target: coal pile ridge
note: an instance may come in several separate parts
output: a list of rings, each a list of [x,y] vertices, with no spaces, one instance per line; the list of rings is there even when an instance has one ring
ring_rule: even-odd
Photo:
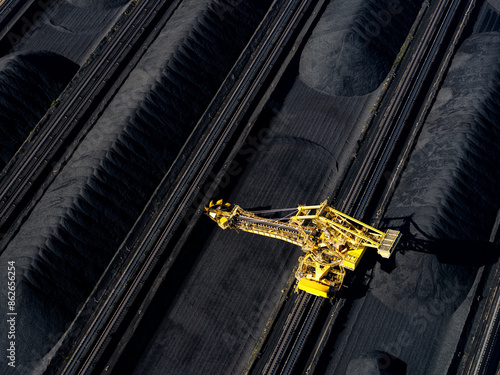
[[[325,14],[321,19],[314,31],[301,59],[301,75],[305,83],[319,91],[333,95],[346,96],[359,96],[367,94],[375,90],[387,75],[397,54],[403,43],[420,6],[419,1],[400,0],[391,1],[371,0],[342,0],[334,2],[327,7]]]
[[[50,52],[40,51],[34,52],[11,54],[0,59],[0,170],[3,169],[52,103],[56,99],[72,77],[76,73],[78,66],[64,57]]]
[[[366,375],[406,375],[406,366],[403,362],[383,351],[371,351],[351,360],[347,369],[346,375],[357,375],[361,374]]]
[[[135,365],[133,374],[154,373],[167,370],[172,374],[191,374],[208,373],[227,374],[242,373],[273,308],[301,253],[300,248],[274,239],[231,231],[221,231],[206,217],[199,225],[215,227],[208,239],[200,244],[195,238],[182,250],[186,259],[196,259],[194,265],[188,264],[179,272],[185,279],[157,325],[144,330],[139,329],[134,342],[145,342],[144,354],[134,347],[128,354],[132,357],[126,365],[127,369]],[[357,142],[369,116],[370,107],[378,92],[376,85],[368,95],[347,97],[334,95],[305,83],[308,74],[326,74],[338,56],[333,54],[325,58],[323,51],[310,48],[309,43],[316,44],[314,30],[304,49],[299,65],[305,61],[304,54],[316,54],[307,58],[318,62],[314,67],[296,67],[298,75],[285,77],[287,87],[291,87],[284,97],[277,93],[268,104],[267,111],[276,114],[270,119],[263,120],[256,126],[261,129],[255,136],[262,146],[244,145],[240,151],[240,158],[249,163],[245,169],[239,168],[246,163],[235,165],[233,169],[239,172],[227,178],[237,180],[234,189],[225,196],[213,196],[245,208],[254,207],[280,208],[295,207],[299,204],[316,204],[330,196],[338,185],[357,147]],[[337,3],[331,1],[323,17],[343,18],[347,15],[327,11]],[[393,29],[394,33],[408,33],[411,22],[404,24],[394,23],[402,29]],[[392,60],[380,68],[388,72],[396,55]],[[331,81],[340,86],[333,91],[342,92],[343,87],[340,81]],[[359,63],[370,66],[371,58]],[[378,79],[380,84],[384,76],[381,72]]]
[[[37,12],[32,16],[23,18],[21,30],[7,36],[12,48],[11,52],[20,52],[35,51],[41,49],[47,50],[62,55],[82,66],[126,8],[126,4],[130,2],[126,0],[74,0],[70,1],[64,0],[56,0],[51,2],[42,2],[42,12]]]
[[[334,350],[326,374],[341,373],[347,368],[350,358],[374,350],[383,350],[408,364],[408,374],[445,374],[451,362],[475,293],[477,271],[484,252],[482,248],[489,238],[499,204],[497,183],[500,176],[498,163],[500,130],[498,126],[500,113],[497,84],[500,71],[500,33],[474,34],[465,41],[457,52],[420,135],[385,215],[387,225],[401,229],[404,236],[400,247],[403,251],[395,254],[395,267],[389,274],[379,265],[375,268],[369,291],[365,297],[354,302],[345,328],[339,336],[336,346],[343,349]],[[457,245],[464,241],[468,246],[465,253],[457,252]]]
[[[126,234],[170,165],[185,140],[246,43],[265,10],[264,2],[246,2],[234,7],[231,1],[202,2],[186,0],[150,48],[108,108],[65,166],[2,255],[2,264],[14,260],[17,268],[19,310],[25,311],[18,321],[18,371],[29,371],[48,362],[52,354],[47,355],[64,332]],[[218,22],[222,13],[225,22]]]
[[[483,33],[468,38],[458,51],[425,125],[387,213],[388,218],[410,218],[420,228],[409,235],[416,239],[430,242],[443,239],[469,241],[478,241],[470,244],[477,252],[482,241],[487,243],[499,205],[497,183],[500,179],[499,156],[500,127],[498,126],[500,118],[499,93],[496,83],[500,77],[500,33]],[[433,286],[434,291],[428,295],[446,294],[449,287],[439,286],[439,282],[446,282],[449,273],[449,286],[457,285],[458,279],[468,280],[476,273],[466,265],[471,264],[470,256],[479,256],[472,247],[463,259],[455,259],[455,263],[461,263],[465,266],[439,263],[437,257],[422,257],[429,260],[414,260],[420,262],[431,262],[426,266],[400,263],[402,273],[410,269],[429,270],[429,275],[421,275],[420,279]],[[418,304],[428,303],[422,299],[413,301],[404,300],[396,294],[393,302],[408,312]],[[411,289],[409,283],[398,283],[400,291]],[[446,242],[441,241],[442,249],[436,249],[438,257],[445,251]],[[419,277],[409,277],[414,283]],[[415,284],[417,297],[419,287]],[[407,254],[415,258],[421,257]]]
[[[120,7],[126,4],[129,0],[72,0],[66,0],[69,4],[86,9],[97,9],[99,10]]]

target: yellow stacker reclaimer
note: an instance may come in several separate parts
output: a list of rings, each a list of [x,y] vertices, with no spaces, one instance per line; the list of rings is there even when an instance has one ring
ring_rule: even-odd
[[[262,235],[283,240],[301,247],[305,254],[299,258],[299,264],[295,275],[297,280],[296,291],[301,290],[317,296],[328,298],[334,295],[342,286],[346,269],[354,271],[367,247],[374,247],[383,258],[389,258],[394,250],[401,235],[399,231],[389,229],[383,232],[344,214],[328,206],[326,201],[319,205],[311,206],[301,206],[291,209],[249,212],[237,205],[233,205],[220,201],[212,202],[206,208],[206,214],[210,217],[223,229],[229,228]],[[257,216],[257,213],[273,214],[290,211],[289,215],[277,219]]]

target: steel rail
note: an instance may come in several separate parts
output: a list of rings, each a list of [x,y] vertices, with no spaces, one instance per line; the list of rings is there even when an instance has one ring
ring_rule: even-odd
[[[23,1],[25,0],[0,0],[0,43],[4,37],[5,38],[12,29],[16,22],[18,22],[22,17],[26,15],[27,10],[35,3],[35,0]],[[45,6],[45,2],[50,3],[50,1],[42,1],[38,0],[38,3],[42,3],[43,6]],[[12,44],[11,47],[15,47]]]
[[[291,374],[306,342],[317,319],[319,313],[322,308],[325,301],[323,298],[314,297],[313,300],[312,305],[308,311],[304,322],[296,338],[290,354],[286,360],[285,365],[281,374],[283,375],[287,375]]]
[[[172,2],[168,0],[144,0],[139,2],[125,22],[123,26],[118,29],[100,55],[88,65],[70,92],[70,96],[60,101],[54,110],[46,115],[25,142],[17,154],[4,169],[0,176],[0,229],[10,219],[10,215],[17,209],[32,191],[37,182],[44,177],[51,181],[55,178],[55,172],[46,177],[43,172],[49,164],[53,162],[52,158],[75,137],[69,137],[81,124],[80,119],[84,117],[94,99],[99,96],[111,77],[123,64],[132,46],[132,42],[139,38],[147,26],[165,6],[169,7]]]
[[[148,276],[164,247],[173,234],[180,221],[189,207],[213,165],[236,129],[242,116],[249,104],[253,100],[259,89],[292,33],[304,10],[313,0],[289,0],[286,6],[273,26],[267,33],[264,41],[254,55],[249,67],[237,84],[215,120],[213,125],[179,176],[171,194],[162,205],[155,220],[148,228],[135,253],[124,268],[121,275],[95,315],[96,319],[92,321],[75,349],[71,359],[62,372],[64,374],[77,373],[82,374],[89,373],[95,365],[115,329],[133,301],[135,296]]]
[[[289,347],[295,331],[300,328],[299,323],[307,306],[311,301],[311,295],[303,293],[296,297],[292,311],[289,314],[285,323],[285,329],[282,331],[278,341],[274,348],[272,355],[271,354],[272,361],[267,362],[262,373],[265,374],[276,374],[279,370],[280,361],[285,357],[286,351]]]
[[[19,0],[0,0],[0,26],[8,14],[11,10],[11,7],[13,3],[17,3],[21,1]]]
[[[469,343],[463,347],[463,356],[457,367],[456,373],[462,375],[477,375],[499,373],[498,354],[500,350],[499,332],[500,322],[500,288],[497,283],[500,277],[500,265],[498,263],[490,267],[486,266],[481,277],[481,284],[486,283],[481,287],[486,292],[484,298],[481,299],[482,307],[478,308],[473,317],[470,313],[468,320],[473,319],[477,319],[476,327],[472,328],[474,324],[471,320],[471,330],[468,334],[472,337],[468,339]],[[499,211],[489,239],[490,243],[498,243],[498,239],[500,218],[500,211]]]
[[[498,358],[494,358],[494,351],[497,344],[498,346],[498,339],[500,320],[500,291],[498,286],[495,286],[490,292],[491,296],[490,299],[491,303],[488,307],[487,311],[484,317],[484,321],[486,322],[484,329],[478,342],[479,347],[476,355],[475,352],[475,360],[470,371],[467,373],[476,375],[492,373],[493,369],[489,368],[495,359],[498,364]]]

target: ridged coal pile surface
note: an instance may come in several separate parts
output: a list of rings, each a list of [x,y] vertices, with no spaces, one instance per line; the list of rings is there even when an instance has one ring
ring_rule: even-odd
[[[165,173],[192,129],[255,29],[268,5],[263,2],[245,2],[235,7],[231,1],[201,2],[192,0],[182,3],[104,113],[42,198],[1,257],[2,264],[15,260],[17,273],[18,309],[24,312],[17,321],[18,372],[42,368],[54,353],[49,353],[63,333],[92,289],[98,278]],[[222,9],[225,22],[219,22]]]
[[[318,90],[332,95],[347,96],[359,96],[367,94],[376,89],[388,73],[399,50],[404,41],[415,16],[420,6],[420,1],[340,0],[329,5],[324,16],[318,24],[301,60],[301,73],[305,83]]]
[[[80,8],[89,9],[99,10],[108,9],[119,7],[125,5],[129,0],[65,0],[70,4]]]
[[[78,70],[79,65],[83,64],[121,13],[127,0],[113,0],[94,2],[90,0],[74,0],[72,4],[64,0],[58,0],[51,2],[39,2],[43,5],[41,10],[21,18],[22,28],[8,33],[6,37],[11,52],[0,58],[0,170],[4,167],[23,142]]]
[[[382,351],[372,351],[359,356],[350,361],[349,365],[346,371],[346,375],[361,375],[359,374],[368,375],[406,375],[406,364],[402,361]]]
[[[7,35],[8,39],[12,42],[12,52],[34,51],[42,49],[57,53],[81,65],[86,61],[102,39],[117,20],[125,8],[128,0],[73,0],[69,1],[63,0],[56,0],[43,6],[42,13],[38,12],[31,16],[23,18],[21,30]]]
[[[77,71],[78,66],[66,58],[50,52],[37,52],[19,53],[0,58],[0,170],[3,169],[49,107]]]
[[[475,292],[478,267],[499,258],[488,241],[499,205],[498,183],[500,176],[499,156],[500,126],[500,114],[498,82],[500,71],[500,33],[486,33],[472,35],[459,48],[420,135],[416,145],[385,215],[387,225],[401,229],[404,237],[390,273],[386,272],[389,268],[377,266],[367,295],[354,303],[344,330],[339,336],[330,364],[326,373],[331,374],[344,372],[353,356],[374,350],[383,350],[408,364],[408,374],[442,374],[447,372],[455,351]]]
[[[163,293],[159,296],[154,309],[137,331],[126,354],[129,362],[122,365],[127,370],[135,366],[133,374],[156,373],[167,370],[171,374],[193,374],[206,373],[229,374],[242,373],[253,350],[296,263],[301,251],[298,247],[276,240],[245,233],[219,230],[209,218],[202,218],[194,235],[184,247],[178,271],[171,275],[171,288],[177,288],[171,300]],[[325,80],[329,78],[327,73],[337,56],[317,52],[316,43],[323,38],[332,42],[351,31],[347,28],[342,34],[315,28],[300,57],[300,67],[294,65],[295,72],[284,76],[285,89],[279,86],[265,111],[275,115],[261,120],[256,125],[259,129],[241,149],[232,170],[224,179],[229,184],[235,184],[234,189],[225,196],[216,196],[245,208],[256,207],[288,208],[303,204],[315,204],[327,198],[336,188],[357,147],[357,142],[369,115],[370,108],[378,92],[376,85],[370,94],[358,97],[336,96],[304,83],[308,76],[323,74]],[[332,1],[317,26],[345,18],[350,14],[331,12],[330,8],[337,3]],[[412,19],[408,18],[407,23],[394,23],[393,34],[408,33]],[[383,71],[388,72],[392,64],[391,60],[387,65],[377,64]],[[316,66],[304,66],[306,60],[316,60]],[[361,63],[370,66],[373,60],[367,59]],[[384,76],[380,72],[378,84],[382,83]],[[340,92],[342,87],[331,91]]]

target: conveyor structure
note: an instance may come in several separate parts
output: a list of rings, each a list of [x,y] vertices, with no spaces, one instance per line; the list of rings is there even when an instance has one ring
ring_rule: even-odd
[[[342,287],[346,269],[354,271],[361,259],[367,247],[376,248],[383,258],[389,258],[394,250],[401,236],[399,231],[389,229],[385,233],[328,206],[326,201],[319,205],[311,206],[298,206],[298,208],[249,212],[237,205],[233,205],[220,201],[212,202],[206,208],[206,214],[211,218],[223,229],[231,228],[283,240],[301,247],[305,254],[299,258],[299,264],[295,275],[297,280],[296,291],[302,290],[311,294],[327,298],[332,296]]]

